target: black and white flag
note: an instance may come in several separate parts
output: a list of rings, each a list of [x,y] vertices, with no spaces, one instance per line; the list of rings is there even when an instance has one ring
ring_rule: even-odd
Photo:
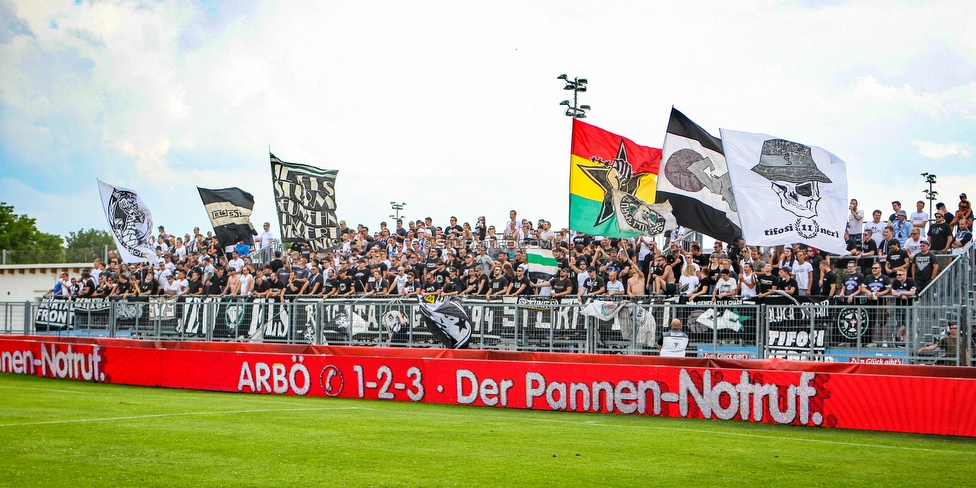
[[[449,349],[459,349],[466,348],[472,335],[473,325],[467,313],[464,309],[459,299],[453,298],[444,298],[438,299],[432,295],[420,298],[420,311],[426,324],[432,335]]]
[[[335,188],[336,170],[325,170],[307,165],[285,162],[270,154],[276,208],[278,213],[282,241],[287,242],[305,241],[313,252],[321,252],[338,248],[342,244],[339,235],[339,228],[336,216]]]
[[[254,246],[253,236],[257,234],[251,223],[250,218],[254,204],[254,199],[251,194],[238,188],[208,189],[198,187],[198,191],[202,200],[215,233],[222,247],[236,244],[240,241],[249,246]]]
[[[152,235],[153,227],[152,214],[136,192],[128,189],[114,186],[98,180],[100,196],[107,221],[123,263],[148,262],[155,265],[159,260],[155,250],[154,240]]]
[[[847,224],[848,202],[848,189],[845,162],[833,154],[823,149],[777,138],[764,134],[740,132],[720,129],[744,238],[749,245],[762,246],[789,245],[795,243],[803,243],[832,253],[843,254],[846,250],[844,235]]]
[[[742,235],[734,196],[721,140],[711,135],[673,107],[662,151],[663,166],[660,171],[657,184],[657,201],[670,201],[677,224],[697,231],[722,241],[729,242]]]

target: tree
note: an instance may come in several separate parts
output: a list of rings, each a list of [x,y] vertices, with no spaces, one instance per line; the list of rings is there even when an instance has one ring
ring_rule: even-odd
[[[66,238],[67,245],[66,256],[66,262],[90,262],[96,257],[103,256],[107,245],[109,250],[116,250],[114,239],[111,234],[103,230],[97,230],[92,228],[87,230],[81,229],[77,232],[70,232]]]
[[[63,260],[63,241],[59,235],[43,233],[36,228],[36,220],[27,216],[26,214],[18,215],[14,212],[14,207],[8,205],[4,202],[0,202],[0,249],[14,252],[7,254],[6,260],[7,264],[22,264],[48,262],[58,262]]]

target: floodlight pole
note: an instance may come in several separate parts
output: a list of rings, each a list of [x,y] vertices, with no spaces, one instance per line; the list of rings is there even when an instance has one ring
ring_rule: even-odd
[[[398,203],[394,201],[389,203],[391,203],[391,207],[396,213],[389,216],[392,219],[399,220],[401,216],[400,217],[400,213],[406,205],[404,202]]]
[[[933,202],[938,194],[938,192],[933,189],[933,185],[938,181],[936,181],[937,175],[926,172],[921,174],[921,176],[925,177],[926,181],[929,185],[928,191],[923,189],[923,193],[925,194],[929,202],[930,223],[935,221],[934,215],[935,211],[933,204]]]
[[[573,90],[573,100],[571,105],[569,100],[565,100],[559,104],[567,106],[565,115],[570,117],[579,118],[586,118],[586,112],[590,110],[590,105],[578,105],[578,93],[587,91],[587,79],[575,77],[571,80],[565,73],[556,78],[565,82],[564,90]]]

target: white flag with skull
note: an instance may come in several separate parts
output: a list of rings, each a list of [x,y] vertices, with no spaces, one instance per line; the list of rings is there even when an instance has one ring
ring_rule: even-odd
[[[148,262],[155,265],[159,260],[155,251],[154,239],[152,235],[153,227],[152,215],[149,209],[135,191],[98,181],[100,195],[105,215],[120,256],[123,263],[129,263]]]
[[[721,135],[743,235],[748,245],[763,246],[787,245],[801,243],[834,253],[843,253],[846,249],[844,237],[847,223],[848,188],[845,162],[833,154],[823,149],[777,138],[764,134],[740,132],[721,129]]]

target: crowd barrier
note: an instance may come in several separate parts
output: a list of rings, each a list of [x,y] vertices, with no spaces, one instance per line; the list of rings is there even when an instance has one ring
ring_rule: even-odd
[[[502,351],[168,341],[99,338],[0,336],[0,372],[106,383],[244,393],[353,398],[526,409],[748,421],[812,427],[862,429],[976,437],[976,417],[970,411],[976,396],[976,370],[969,368],[814,363],[771,359],[760,361]]]
[[[721,359],[756,359],[775,358],[828,362],[970,365],[973,360],[967,307],[938,305],[921,300],[910,306],[856,299],[853,303],[825,297],[768,297],[759,302],[737,299],[688,303],[679,300],[655,298],[628,302],[608,321],[584,315],[585,301],[530,297],[489,300],[468,297],[462,302],[473,324],[469,348],[497,350],[657,355],[657,340],[673,318],[679,319],[690,338],[688,356]],[[287,300],[210,297],[134,297],[127,300],[45,298],[37,302],[0,302],[0,333],[10,334],[233,342],[256,342],[290,344],[416,347],[441,347],[423,323],[417,301],[388,299],[319,300],[298,298]],[[916,352],[948,334],[948,324],[959,323],[959,347],[954,355],[945,350]]]

